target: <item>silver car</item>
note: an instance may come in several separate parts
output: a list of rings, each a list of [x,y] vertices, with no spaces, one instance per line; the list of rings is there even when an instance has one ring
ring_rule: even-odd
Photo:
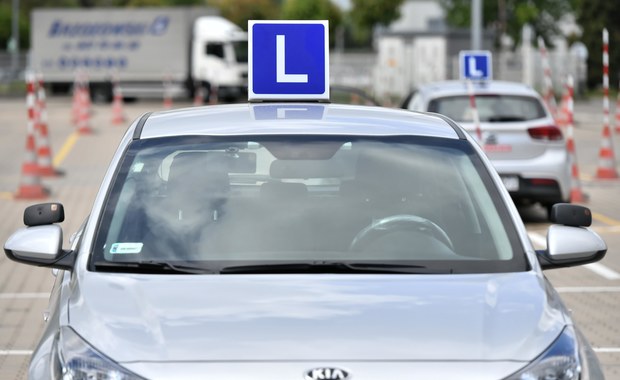
[[[35,204],[24,211],[25,228],[14,233],[3,246],[9,259],[24,263],[60,269],[51,297],[52,311],[29,368],[29,379],[161,379],[300,380],[451,379],[603,379],[599,362],[542,270],[596,262],[606,254],[606,243],[586,226],[592,223],[588,208],[562,203],[554,207],[545,250],[535,251],[508,192],[476,141],[454,122],[444,116],[373,107],[313,103],[259,103],[203,107],[145,114],[130,126],[115,154],[90,214],[67,250],[62,248],[63,206],[59,203]]]
[[[472,86],[479,118],[479,128],[475,125],[467,83],[460,81],[445,81],[432,83],[421,86],[403,102],[402,107],[410,110],[436,112],[447,116],[459,123],[476,138],[500,175],[506,187],[517,204],[541,203],[550,213],[553,203],[570,202],[570,162],[565,139],[538,93],[531,88],[521,83],[500,81],[474,82]]]

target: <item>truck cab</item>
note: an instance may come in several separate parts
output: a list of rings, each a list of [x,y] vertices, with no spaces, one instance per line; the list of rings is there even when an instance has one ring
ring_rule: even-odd
[[[191,68],[192,66],[192,77],[197,85],[203,86],[204,100],[208,100],[212,92],[217,91],[217,96],[228,100],[239,98],[245,95],[247,91],[248,53],[247,33],[231,22],[221,17],[215,16],[205,16],[197,18],[194,24]]]

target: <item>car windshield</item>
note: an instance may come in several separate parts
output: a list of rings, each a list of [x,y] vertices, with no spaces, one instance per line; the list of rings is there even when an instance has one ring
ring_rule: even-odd
[[[534,97],[506,95],[485,95],[475,95],[476,106],[479,116],[481,122],[505,122],[526,121],[538,119],[546,117],[545,111],[540,101]],[[458,122],[472,122],[473,119],[469,96],[465,95],[459,96],[452,96],[433,99],[429,104],[428,111],[443,114]]]
[[[232,138],[195,136],[138,140],[131,143],[113,182],[98,229],[91,269],[119,270],[136,267],[135,263],[146,263],[149,271],[187,271],[189,265],[223,273],[229,268],[261,272],[262,265],[275,264],[276,271],[333,270],[338,268],[348,271],[385,271],[427,273],[471,273],[527,270],[523,253],[519,254],[516,233],[496,188],[479,158],[466,140],[425,137],[311,137],[307,136]]]

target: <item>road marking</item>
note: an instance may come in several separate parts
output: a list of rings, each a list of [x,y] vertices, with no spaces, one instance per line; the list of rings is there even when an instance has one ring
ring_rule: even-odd
[[[596,348],[593,348],[593,350],[597,353],[620,353],[620,347],[600,347]]]
[[[620,279],[620,273],[617,272],[599,263],[590,263],[592,264],[583,265],[584,268],[588,269],[597,274],[609,280],[616,280]],[[535,245],[540,247],[540,249],[544,249],[546,246],[546,237],[538,233],[534,232],[528,232],[529,237]]]
[[[9,192],[0,192],[0,199],[13,199],[13,194]]]
[[[560,293],[587,293],[606,292],[610,292],[615,293],[620,292],[620,286],[610,287],[590,286],[592,287],[556,287],[556,290]]]
[[[53,160],[52,165],[56,167],[60,166],[77,141],[79,137],[79,132],[75,131],[68,137],[62,147],[56,155]]]
[[[592,212],[592,217],[596,220],[609,225],[612,226],[620,226],[620,221],[614,219],[601,214],[600,213]]]
[[[605,278],[609,280],[616,280],[620,279],[620,273],[617,272],[599,263],[592,263],[584,266],[586,268]]]
[[[50,295],[50,293],[0,293],[0,299],[40,299],[38,298],[44,299],[48,299]]]
[[[28,356],[32,355],[33,351],[31,350],[0,350],[0,356]]]

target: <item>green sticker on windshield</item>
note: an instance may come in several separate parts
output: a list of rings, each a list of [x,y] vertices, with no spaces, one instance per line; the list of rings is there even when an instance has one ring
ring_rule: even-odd
[[[111,245],[110,252],[112,254],[133,254],[140,253],[143,247],[143,243],[131,242],[127,242],[123,243],[115,243]]]

